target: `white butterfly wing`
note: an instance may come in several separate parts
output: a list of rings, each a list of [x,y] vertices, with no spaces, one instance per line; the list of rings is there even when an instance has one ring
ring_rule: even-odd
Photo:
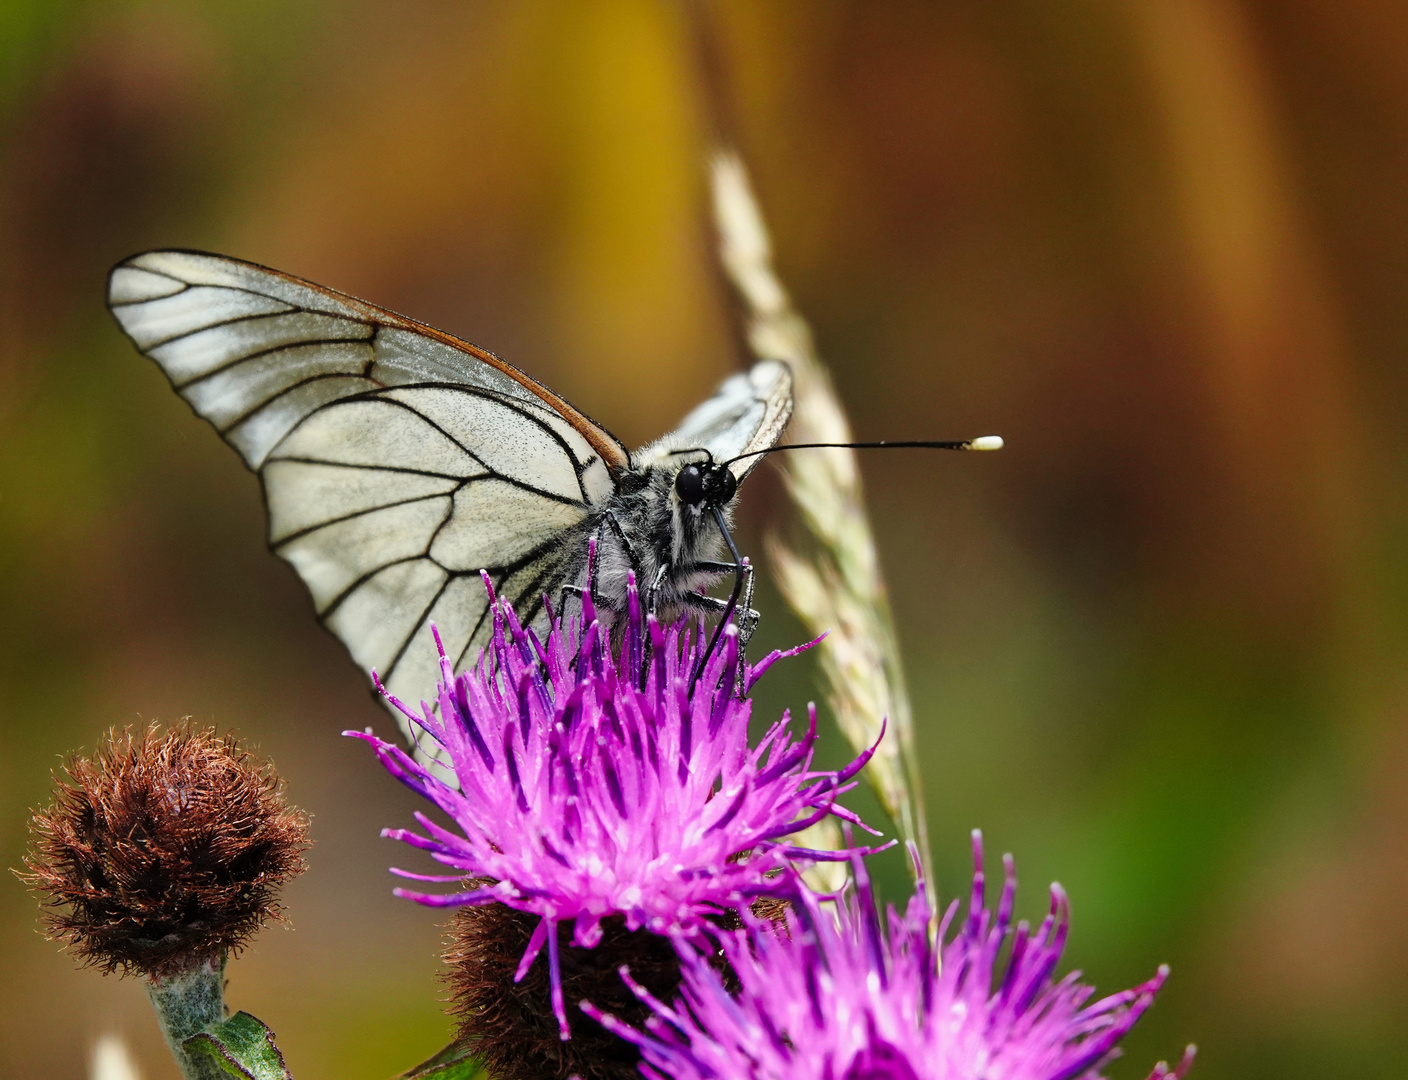
[[[715,460],[724,461],[752,451],[770,448],[779,440],[791,416],[793,406],[791,373],[785,362],[766,360],[756,364],[747,372],[728,377],[713,395],[690,412],[675,430],[640,453],[645,454],[696,447],[709,450]],[[729,466],[740,481],[763,459],[755,455]]]
[[[481,568],[528,620],[535,616],[540,592],[560,586],[575,546],[564,542],[615,490],[612,473],[630,460],[620,442],[576,409],[495,355],[411,320],[317,285],[235,259],[183,251],[158,251],[136,256],[113,269],[108,302],[124,332],[165,371],[178,393],[236,449],[263,481],[272,548],[295,567],[312,594],[319,618],[345,643],[359,667],[377,670],[391,693],[411,703],[432,695],[439,669],[429,624],[436,623],[452,661],[460,664],[489,628]]]

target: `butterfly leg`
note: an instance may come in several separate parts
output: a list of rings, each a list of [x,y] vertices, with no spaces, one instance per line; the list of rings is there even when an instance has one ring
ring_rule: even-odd
[[[654,579],[649,588],[647,599],[647,613],[653,616],[657,613],[657,603],[660,588],[668,576],[669,568],[668,563],[662,563],[657,572]]]
[[[732,574],[737,571],[737,567],[734,563],[709,560],[701,560],[691,564],[691,569],[720,574]]]
[[[754,580],[752,566],[744,562],[744,578],[745,582],[743,598],[737,609],[736,623],[739,633],[738,643],[740,655],[745,657],[748,644],[761,618],[760,613],[751,607]],[[687,606],[726,618],[729,608],[728,601],[709,596],[692,595],[685,602]],[[744,677],[746,668],[740,664],[735,689],[736,695],[741,698],[745,695]]]
[[[639,581],[639,563],[633,548],[615,515],[609,510],[601,515],[595,526],[593,538],[597,554],[596,558],[589,561],[590,568],[589,579],[586,587],[572,583],[561,586],[560,601],[565,613],[568,596],[574,596],[580,601],[586,594],[589,587],[593,603],[614,613],[623,605],[623,598],[614,602],[602,592],[600,586],[601,556],[608,523],[621,543],[629,564]]]
[[[753,602],[755,581],[754,568],[746,556],[743,561],[744,588],[738,620],[740,635],[740,651],[746,651],[747,646],[757,627],[761,617],[759,612],[753,608]]]
[[[639,583],[641,575],[641,565],[634,548],[614,512],[607,510],[602,515],[602,525],[609,523],[621,543],[630,566]]]
[[[689,594],[681,598],[681,605],[699,610],[712,615],[722,614],[729,606],[726,600],[710,596],[698,594]]]
[[[585,595],[587,591],[583,586],[572,584],[565,584],[561,590],[561,602],[565,612],[566,601],[569,595],[575,597],[580,601]],[[593,588],[591,596],[594,604],[610,610],[608,599]]]
[[[737,623],[740,637],[740,647],[745,649],[761,619],[760,613],[752,607],[754,591],[754,569],[746,557],[742,564],[742,571],[744,583],[742,596],[738,609]],[[686,604],[714,615],[722,614],[729,606],[728,601],[710,596],[694,594],[683,599]],[[731,573],[738,569],[731,564],[724,564]]]
[[[734,574],[742,570],[744,584],[737,622],[740,636],[740,648],[745,649],[760,620],[760,613],[752,607],[754,592],[754,569],[748,558],[744,557],[739,566],[733,563],[704,560],[693,564],[691,568],[711,573]],[[712,614],[719,614],[727,608],[727,602],[710,597],[699,597],[701,607]]]
[[[690,693],[693,694],[694,687],[713,653],[732,613],[736,610],[744,584],[744,576],[749,576],[750,564],[741,556],[729,530],[726,519],[719,505],[710,506],[715,521],[733,559],[734,583],[728,600],[705,649],[696,664],[690,683]]]

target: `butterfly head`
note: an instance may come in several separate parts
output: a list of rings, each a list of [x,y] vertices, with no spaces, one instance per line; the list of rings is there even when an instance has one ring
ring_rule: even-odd
[[[734,497],[737,491],[737,479],[727,465],[715,463],[711,460],[702,462],[692,462],[683,466],[676,475],[674,483],[675,492],[681,503],[701,511],[714,506],[726,506]]]

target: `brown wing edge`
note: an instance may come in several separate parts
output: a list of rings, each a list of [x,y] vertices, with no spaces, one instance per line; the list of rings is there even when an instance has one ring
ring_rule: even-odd
[[[630,466],[629,453],[621,442],[599,423],[521,370],[491,352],[446,332],[340,291],[252,261],[197,249],[159,248],[136,253],[115,264],[108,277],[146,255],[170,253],[202,256],[221,260],[275,276],[327,296],[351,308],[371,323],[420,334],[465,353],[489,365],[515,381],[555,411],[575,429],[601,458],[613,476]]]
[[[771,448],[780,441],[791,418],[794,407],[793,387],[794,381],[790,365],[784,360],[765,361],[778,364],[782,372],[782,377],[768,400],[764,415],[756,431],[745,447],[743,453]],[[742,468],[731,466],[737,480],[741,482],[763,461],[766,455],[760,454],[744,458],[736,464]]]

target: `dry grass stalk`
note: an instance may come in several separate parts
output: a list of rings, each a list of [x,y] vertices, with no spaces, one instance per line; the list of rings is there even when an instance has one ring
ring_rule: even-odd
[[[864,502],[854,450],[831,448],[779,456],[778,461],[802,526],[794,542],[772,536],[767,546],[781,592],[811,632],[830,632],[820,653],[829,702],[841,730],[857,750],[874,743],[886,718],[885,738],[865,772],[888,813],[896,820],[904,839],[917,842],[929,881],[929,852],[919,773],[914,749],[912,716],[886,591]],[[712,189],[722,265],[745,305],[747,340],[756,357],[787,360],[794,376],[795,408],[786,439],[792,442],[851,442],[850,427],[827,372],[817,357],[809,327],[795,309],[773,269],[768,235],[741,159],[733,152],[719,151],[711,162]]]

